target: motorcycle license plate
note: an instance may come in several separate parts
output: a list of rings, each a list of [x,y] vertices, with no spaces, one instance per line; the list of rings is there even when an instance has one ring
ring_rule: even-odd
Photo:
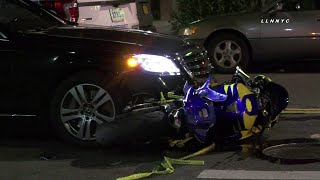
[[[114,8],[116,9],[112,9],[108,10],[110,11],[111,20],[114,22],[123,22],[125,19],[125,14],[123,10],[124,9],[118,8]]]

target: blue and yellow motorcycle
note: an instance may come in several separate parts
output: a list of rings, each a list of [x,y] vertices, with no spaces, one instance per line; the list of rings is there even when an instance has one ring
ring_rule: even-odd
[[[219,85],[212,85],[214,79],[211,74],[202,86],[191,85],[188,81],[184,87],[184,97],[181,103],[181,107],[167,108],[166,112],[171,126],[178,130],[179,134],[189,133],[201,143],[224,142],[234,142],[248,138],[263,132],[266,129],[273,127],[277,122],[278,117],[282,111],[286,108],[289,102],[289,98],[287,90],[282,86],[271,81],[268,77],[261,75],[256,76],[252,79],[238,67],[231,80]]]
[[[109,144],[126,140],[130,141],[136,136],[143,139],[163,139],[168,138],[176,142],[186,137],[196,139],[199,143],[204,145],[213,143],[220,144],[231,142],[236,142],[262,133],[265,129],[270,128],[277,123],[277,119],[280,113],[287,107],[289,100],[288,93],[285,88],[278,84],[273,82],[265,76],[259,75],[252,79],[238,67],[231,80],[220,84],[214,84],[215,80],[213,76],[214,72],[212,71],[207,79],[199,86],[201,82],[191,77],[186,83],[181,94],[177,95],[173,93],[163,94],[160,102],[152,103],[152,106],[143,108],[146,111],[128,113],[127,117],[128,121],[117,121],[116,123],[101,127],[97,132],[101,132],[97,139],[100,144]],[[164,119],[142,118],[138,114],[143,114],[156,111],[162,111]]]

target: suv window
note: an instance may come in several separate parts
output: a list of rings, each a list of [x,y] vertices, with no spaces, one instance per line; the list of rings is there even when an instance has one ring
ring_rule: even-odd
[[[283,3],[283,7],[281,11],[305,11],[316,10],[320,10],[320,0],[284,0]]]
[[[320,10],[320,0],[314,0],[314,10]]]
[[[18,30],[36,29],[41,28],[46,28],[54,26],[55,26],[62,23],[52,17],[46,16],[38,9],[34,7],[32,7],[17,0],[0,0],[0,23],[1,25],[10,26],[11,29]]]

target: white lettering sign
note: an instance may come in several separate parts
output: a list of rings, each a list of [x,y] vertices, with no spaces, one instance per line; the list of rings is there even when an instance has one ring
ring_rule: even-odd
[[[281,24],[286,23],[286,24],[290,23],[290,19],[261,19],[261,23],[264,24],[276,24],[283,23]]]

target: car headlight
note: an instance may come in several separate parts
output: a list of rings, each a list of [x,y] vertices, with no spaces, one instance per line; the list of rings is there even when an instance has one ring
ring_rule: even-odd
[[[145,70],[145,71],[162,74],[176,75],[180,75],[180,69],[174,64],[172,60],[168,59],[167,57],[155,55],[143,54],[139,54],[133,56],[127,60],[127,63],[129,67],[134,67],[139,66]]]
[[[197,31],[197,27],[187,27],[189,28],[184,28],[180,30],[179,35],[188,36],[189,36],[196,33]]]

